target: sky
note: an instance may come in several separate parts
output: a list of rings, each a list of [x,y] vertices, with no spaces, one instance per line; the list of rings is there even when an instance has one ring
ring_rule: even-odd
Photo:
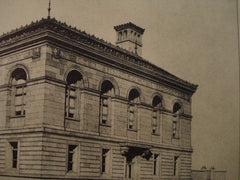
[[[194,150],[192,158],[192,169],[200,169],[204,164],[209,169],[212,165],[218,170],[227,170],[227,180],[236,180],[238,177],[239,161],[239,75],[237,17],[236,0],[203,0],[199,1],[193,0],[105,0],[52,0],[52,4],[51,17],[55,17],[56,19],[78,28],[114,44],[116,39],[116,35],[113,26],[129,22],[131,22],[145,29],[143,40],[142,56],[149,61],[175,75],[183,79],[199,85],[198,89],[192,98],[192,145]],[[0,34],[30,23],[47,16],[48,0],[0,0]]]

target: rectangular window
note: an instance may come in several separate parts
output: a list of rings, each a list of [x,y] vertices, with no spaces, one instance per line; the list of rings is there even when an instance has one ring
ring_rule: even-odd
[[[25,114],[25,103],[26,89],[26,85],[18,85],[17,87],[16,85],[15,94],[15,115],[18,116],[24,116]]]
[[[132,167],[130,162],[128,165],[128,178],[131,178],[132,174]]]
[[[110,172],[110,150],[108,149],[102,149],[102,165],[101,167],[102,173],[109,174]]]
[[[152,119],[152,133],[155,134],[157,129],[157,111],[154,110],[153,112]]]
[[[102,113],[102,123],[105,124],[107,123],[108,117],[108,98],[106,97],[101,97],[101,107],[102,111],[101,109]]]
[[[12,159],[12,168],[17,168],[18,156],[18,142],[10,142],[11,147]]]
[[[173,137],[176,137],[177,133],[177,121],[174,120],[173,123]]]
[[[173,174],[174,176],[178,176],[178,171],[179,161],[179,157],[178,156],[174,156],[174,161]]]
[[[177,119],[174,119],[173,122],[172,127],[173,125],[172,130],[172,135],[174,138],[178,138],[178,123]]]
[[[179,115],[177,114],[173,114],[172,130],[172,137],[175,138],[180,138],[180,135],[179,137],[180,133],[180,122]]]
[[[153,165],[154,166],[153,170],[153,174],[156,175],[157,175],[158,163],[158,157],[159,155],[158,154],[154,154]]]
[[[134,104],[129,104],[129,113],[128,126],[129,129],[133,129],[134,115]]]
[[[77,168],[76,170],[77,166],[77,145],[69,145],[68,148],[68,171],[72,171],[76,172]]]
[[[74,118],[75,110],[75,106],[76,94],[75,90],[76,92],[76,89],[68,86],[66,90],[66,115],[65,113],[66,117]]]

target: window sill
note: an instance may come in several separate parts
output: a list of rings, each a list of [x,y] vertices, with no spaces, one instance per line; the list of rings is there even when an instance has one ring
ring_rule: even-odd
[[[180,140],[179,139],[181,138],[177,137],[172,137],[172,139]]]
[[[111,125],[109,124],[100,123],[100,126],[111,127]]]
[[[80,119],[71,118],[69,117],[65,117],[66,120],[77,121],[75,122],[80,122]]]
[[[77,174],[77,172],[70,170],[71,171],[67,171],[66,175],[69,176],[76,176]]]
[[[129,131],[137,132],[137,129],[132,129],[128,128],[128,132]]]
[[[160,136],[160,134],[156,133],[152,133],[153,136]]]
[[[25,115],[18,115],[16,116],[12,116],[9,118],[25,118]]]

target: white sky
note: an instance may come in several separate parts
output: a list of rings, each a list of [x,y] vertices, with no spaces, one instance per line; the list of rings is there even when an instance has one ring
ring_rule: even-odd
[[[199,1],[191,0],[120,0],[52,0],[52,9],[51,16],[61,21],[78,28],[114,44],[116,35],[113,26],[131,21],[140,27],[145,28],[145,32],[143,36],[143,57],[179,77],[199,85],[197,92],[193,95],[192,104],[193,109],[192,132],[192,144],[194,149],[193,158],[193,169],[200,169],[203,164],[209,167],[214,166],[218,170],[227,170],[228,180],[233,180],[237,179],[238,172],[239,122],[239,86],[237,40],[237,9],[235,0],[203,0]],[[0,0],[0,34],[10,31],[10,30],[40,19],[47,16],[47,12],[48,0]]]

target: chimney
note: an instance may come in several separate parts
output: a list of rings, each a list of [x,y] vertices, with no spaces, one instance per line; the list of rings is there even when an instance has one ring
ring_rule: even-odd
[[[142,55],[142,36],[145,30],[142,28],[130,22],[128,23],[116,26],[114,26],[117,36],[116,45],[120,46],[120,47],[125,49],[136,54],[140,56]]]

